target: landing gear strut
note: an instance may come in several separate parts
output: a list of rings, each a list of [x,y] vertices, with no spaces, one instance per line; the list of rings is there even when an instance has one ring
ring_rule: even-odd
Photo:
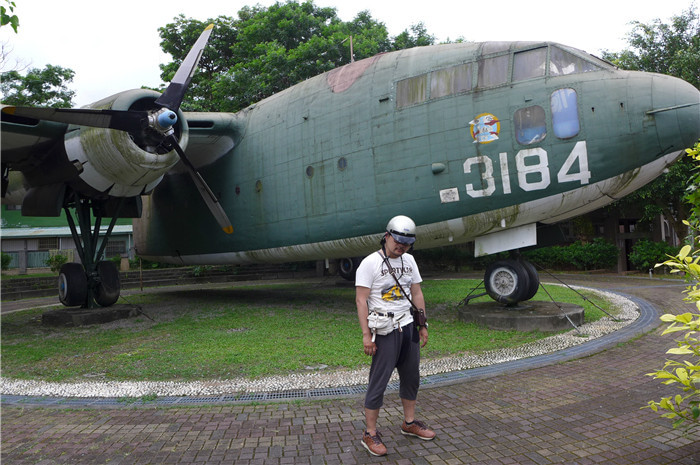
[[[103,216],[102,205],[97,205],[99,201],[82,196],[76,192],[72,192],[64,208],[72,235],[82,263],[66,263],[60,269],[58,282],[59,300],[66,306],[78,306],[91,309],[100,306],[104,307],[113,305],[119,298],[120,290],[119,273],[114,263],[107,261],[100,261],[117,220],[124,199],[120,199],[117,204],[116,211],[111,220],[109,226],[100,243],[100,229]],[[70,210],[71,207],[75,208],[75,213],[78,223],[77,227]],[[95,224],[93,229],[91,223],[91,209],[95,217]]]

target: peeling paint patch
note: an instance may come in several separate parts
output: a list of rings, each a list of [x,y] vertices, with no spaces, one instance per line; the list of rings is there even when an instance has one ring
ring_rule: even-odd
[[[341,93],[347,90],[365,73],[367,69],[379,59],[381,55],[378,55],[368,58],[334,69],[327,73],[326,80],[333,93]]]

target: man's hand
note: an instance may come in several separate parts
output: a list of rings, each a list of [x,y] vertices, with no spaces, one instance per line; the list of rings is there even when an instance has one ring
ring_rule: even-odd
[[[366,355],[373,356],[376,352],[377,348],[375,343],[373,342],[372,341],[372,335],[370,334],[368,335],[363,335],[363,341],[364,351]]]
[[[421,342],[421,347],[425,347],[427,345],[428,341],[428,332],[427,328],[424,326],[419,328],[419,334]]]

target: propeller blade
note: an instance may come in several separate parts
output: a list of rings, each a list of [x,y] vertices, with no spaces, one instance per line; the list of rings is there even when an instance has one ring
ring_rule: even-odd
[[[162,95],[156,100],[156,104],[177,112],[181,104],[187,89],[191,81],[212,31],[214,25],[210,24],[203,31],[181,64],[172,80]]]
[[[7,106],[2,108],[2,115],[8,115],[84,126],[115,129],[132,132],[141,130],[148,125],[148,114],[144,111],[126,111],[108,110],[40,108]]]
[[[200,174],[189,160],[177,141],[173,135],[167,137],[164,143],[169,149],[174,149],[182,160],[207,206],[224,232],[228,234],[233,233],[233,227],[225,212],[215,194],[211,190]]]

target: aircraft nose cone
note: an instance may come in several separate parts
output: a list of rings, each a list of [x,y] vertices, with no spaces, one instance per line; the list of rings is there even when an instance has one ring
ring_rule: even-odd
[[[700,91],[690,84],[680,79],[663,75],[653,75],[652,96],[653,109],[646,114],[655,119],[660,145],[664,151],[679,150],[693,146],[700,136]]]

